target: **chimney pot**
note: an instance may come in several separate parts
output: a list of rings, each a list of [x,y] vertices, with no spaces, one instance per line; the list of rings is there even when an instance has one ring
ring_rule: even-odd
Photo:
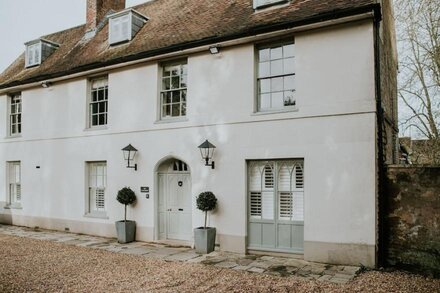
[[[96,29],[99,24],[104,18],[110,10],[119,11],[125,9],[125,4],[126,6],[125,0],[87,0],[87,16],[86,31],[92,31]]]

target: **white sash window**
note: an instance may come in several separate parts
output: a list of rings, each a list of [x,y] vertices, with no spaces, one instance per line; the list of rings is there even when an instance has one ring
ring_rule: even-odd
[[[21,133],[22,115],[22,103],[21,94],[15,94],[10,96],[9,115],[9,135],[12,136],[17,135]]]
[[[107,173],[107,167],[106,162],[95,162],[91,163],[88,163],[89,179],[89,192],[88,197],[89,209],[88,213],[105,212],[105,194],[107,179],[106,181]]]
[[[186,116],[187,94],[187,66],[186,61],[177,63],[167,64],[163,66],[162,80],[161,93],[161,119],[173,118]]]
[[[91,94],[89,106],[89,127],[100,126],[107,125],[108,111],[108,81],[107,77],[104,77],[91,80]]]
[[[259,48],[258,53],[258,111],[269,111],[290,109],[294,109],[296,105],[295,87],[295,43],[289,43]]]
[[[16,205],[21,203],[21,163],[19,162],[9,162],[8,165],[8,194],[8,204],[11,205]]]

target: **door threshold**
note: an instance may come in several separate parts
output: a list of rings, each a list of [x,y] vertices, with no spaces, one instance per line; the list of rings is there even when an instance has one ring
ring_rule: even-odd
[[[170,247],[174,247],[179,248],[177,247],[188,248],[193,248],[193,242],[184,240],[162,239],[164,240],[157,240],[153,242],[155,243],[168,246]]]
[[[266,256],[283,257],[288,258],[299,259],[303,260],[304,259],[304,255],[299,253],[295,253],[277,252],[272,251],[256,250],[248,249],[247,252],[247,254],[257,255],[262,256]]]

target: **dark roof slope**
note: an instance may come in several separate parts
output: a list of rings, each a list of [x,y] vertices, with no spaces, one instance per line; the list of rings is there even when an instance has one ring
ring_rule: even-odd
[[[93,38],[87,41],[82,41],[85,31],[85,25],[80,26],[45,36],[43,38],[60,44],[60,48],[38,67],[24,69],[24,53],[0,75],[0,88],[4,88],[57,77],[103,66],[156,55],[160,53],[169,52],[191,47],[254,34],[320,21],[363,12],[377,8],[376,0],[293,0],[289,6],[262,11],[255,13],[252,6],[252,0],[220,0],[212,1],[190,0],[156,0],[133,7],[136,11],[150,18],[131,42],[109,48],[108,41],[108,23]]]

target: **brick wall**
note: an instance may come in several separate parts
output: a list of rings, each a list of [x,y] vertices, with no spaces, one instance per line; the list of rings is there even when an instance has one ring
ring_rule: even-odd
[[[386,243],[386,251],[385,256],[387,264],[399,268],[430,275],[440,277],[440,166],[427,167],[423,166],[388,166],[387,171],[388,179],[385,186],[386,205],[385,210],[387,214],[385,227]]]

